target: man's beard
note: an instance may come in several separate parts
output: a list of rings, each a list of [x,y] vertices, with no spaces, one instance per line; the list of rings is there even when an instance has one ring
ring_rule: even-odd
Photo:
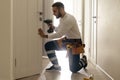
[[[58,18],[59,18],[63,15],[59,12],[57,16],[55,17]]]

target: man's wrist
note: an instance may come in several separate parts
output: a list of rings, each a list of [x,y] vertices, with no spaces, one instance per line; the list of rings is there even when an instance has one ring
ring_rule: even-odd
[[[48,38],[48,35],[45,35],[42,37],[47,38]]]

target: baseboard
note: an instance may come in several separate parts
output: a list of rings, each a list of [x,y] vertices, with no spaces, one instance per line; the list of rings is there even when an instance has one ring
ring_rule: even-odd
[[[105,74],[112,80],[114,80],[114,78],[113,78],[104,70],[98,65],[90,58],[90,60],[89,60],[92,64],[98,68]]]
[[[98,68],[105,74],[112,80],[114,80],[109,74],[98,65],[95,66]]]
[[[49,58],[46,56],[42,56],[42,58]]]

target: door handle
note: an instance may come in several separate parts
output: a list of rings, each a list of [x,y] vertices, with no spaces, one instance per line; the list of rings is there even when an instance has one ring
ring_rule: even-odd
[[[42,21],[42,17],[40,17],[39,20]]]
[[[43,12],[39,12],[40,15],[43,15]]]

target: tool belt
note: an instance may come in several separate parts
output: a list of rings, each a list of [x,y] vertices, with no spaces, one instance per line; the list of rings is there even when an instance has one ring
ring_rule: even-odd
[[[77,46],[73,44],[74,45],[68,44],[67,45],[67,51],[71,50],[73,55],[77,55],[82,53],[82,55],[85,51],[84,52],[85,44],[79,44],[79,46]]]
[[[57,41],[60,47],[64,46],[62,45],[66,46],[67,50],[67,51],[72,50],[72,54],[75,55],[80,54],[86,52],[84,51],[85,45],[84,43],[83,45],[81,39],[65,39],[67,38],[63,39]]]

